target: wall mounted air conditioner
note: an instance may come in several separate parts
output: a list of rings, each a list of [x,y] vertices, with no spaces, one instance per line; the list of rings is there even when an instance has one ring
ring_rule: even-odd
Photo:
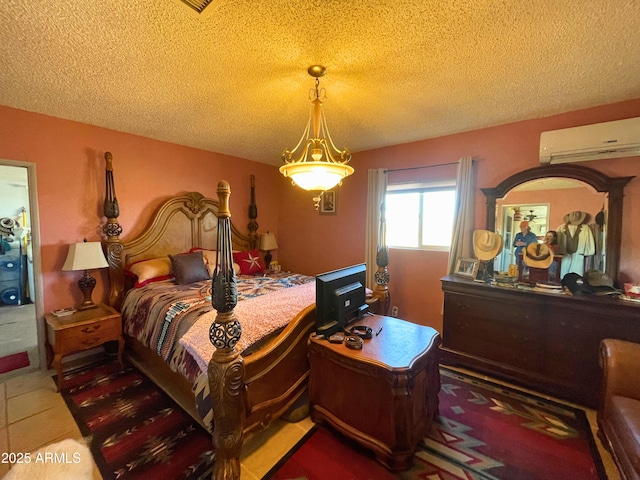
[[[640,156],[640,117],[544,132],[540,136],[540,164],[553,164],[635,156]]]

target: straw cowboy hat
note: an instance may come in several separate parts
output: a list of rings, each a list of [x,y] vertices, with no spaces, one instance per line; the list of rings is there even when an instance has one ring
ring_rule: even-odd
[[[496,257],[501,251],[503,244],[503,240],[501,236],[493,232],[485,230],[475,230],[473,233],[473,243],[474,253],[479,260],[490,260]]]
[[[588,215],[586,212],[578,211],[574,211],[565,215],[563,218],[565,224],[580,225],[584,223],[587,219]]]
[[[546,244],[534,243],[530,243],[523,251],[523,261],[527,266],[535,268],[546,269],[550,267],[554,259],[553,251]]]

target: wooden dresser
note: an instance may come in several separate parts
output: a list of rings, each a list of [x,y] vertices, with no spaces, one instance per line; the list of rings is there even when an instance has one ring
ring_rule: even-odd
[[[505,379],[524,386],[592,408],[597,408],[602,374],[599,365],[599,342],[605,338],[616,338],[640,343],[640,305],[609,297],[590,296],[574,296],[540,293],[506,287],[491,286],[454,276],[441,278],[444,297],[442,363],[463,366]]]

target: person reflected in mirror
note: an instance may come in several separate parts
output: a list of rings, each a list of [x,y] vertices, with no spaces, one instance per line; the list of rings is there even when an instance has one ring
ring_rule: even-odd
[[[545,235],[544,239],[544,243],[549,247],[555,257],[559,254],[558,235],[555,230],[549,230]],[[548,269],[548,280],[551,282],[555,282],[559,281],[559,271],[558,273],[559,264],[555,261],[551,263]]]
[[[559,247],[558,244],[558,236],[556,231],[554,230],[549,230],[545,235],[544,239],[544,243],[549,246],[549,247],[552,251],[554,254],[558,254]]]
[[[516,234],[513,244],[513,247],[515,247],[514,254],[517,262],[518,257],[526,246],[531,243],[537,242],[537,236],[532,232],[528,221],[522,221],[520,224],[520,232]]]

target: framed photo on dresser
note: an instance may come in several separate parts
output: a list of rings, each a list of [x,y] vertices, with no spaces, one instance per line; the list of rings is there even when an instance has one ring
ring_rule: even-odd
[[[475,279],[478,273],[479,268],[480,264],[480,260],[471,258],[459,258],[457,261],[455,270],[454,275],[471,279]]]

